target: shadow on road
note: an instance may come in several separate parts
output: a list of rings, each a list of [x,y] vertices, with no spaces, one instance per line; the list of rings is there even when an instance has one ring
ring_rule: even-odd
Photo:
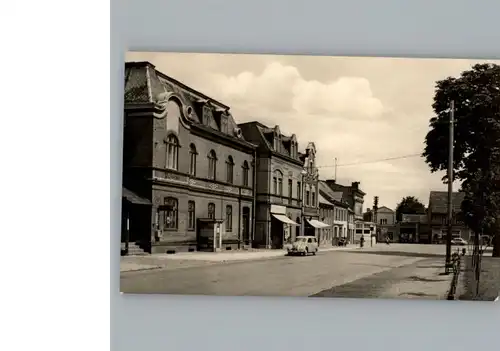
[[[428,282],[437,282],[444,281],[441,279],[430,279],[416,276],[415,276],[408,277],[408,280],[411,281]],[[434,268],[433,266],[432,268]]]
[[[365,250],[367,251],[361,250],[357,250],[355,251],[350,251],[349,253],[357,254],[374,255],[394,256],[411,257],[433,258],[438,257],[444,257],[444,255],[442,254],[424,253],[413,252],[397,251],[385,251]]]
[[[437,297],[439,296],[434,294],[430,294],[415,292],[407,292],[403,293],[400,293],[399,296],[407,296],[424,297]]]

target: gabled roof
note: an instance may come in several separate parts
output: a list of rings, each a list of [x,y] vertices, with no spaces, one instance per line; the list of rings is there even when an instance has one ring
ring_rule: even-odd
[[[431,191],[429,198],[429,210],[433,213],[447,213],[448,209],[448,193],[445,191]],[[461,204],[465,197],[465,193],[461,192],[452,192],[452,206],[454,212],[461,212]]]
[[[394,210],[391,209],[385,206],[382,206],[378,208],[378,211],[385,211],[389,212],[394,213]]]

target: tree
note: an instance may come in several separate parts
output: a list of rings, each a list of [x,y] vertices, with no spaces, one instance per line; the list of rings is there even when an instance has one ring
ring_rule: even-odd
[[[403,198],[396,208],[396,219],[399,223],[402,219],[402,214],[425,214],[426,212],[425,207],[416,197],[412,196],[408,196]]]
[[[469,70],[462,72],[458,78],[450,77],[437,82],[433,106],[435,117],[430,118],[430,130],[425,139],[425,148],[422,155],[432,172],[443,171],[448,167],[450,101],[454,101],[455,106],[454,145],[454,180],[462,181],[462,190],[466,195],[462,208],[465,222],[477,233],[484,230],[495,236],[494,255],[500,256],[500,237],[498,233],[500,213],[499,199],[500,189],[499,179],[500,171],[500,102],[500,66],[493,64],[476,64]],[[442,180],[448,182],[447,175]]]

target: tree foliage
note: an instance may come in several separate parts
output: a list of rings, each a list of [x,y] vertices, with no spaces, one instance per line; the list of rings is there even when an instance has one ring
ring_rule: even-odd
[[[426,212],[425,207],[416,197],[412,196],[408,196],[403,198],[396,208],[396,219],[399,223],[402,219],[402,214],[425,214]]]
[[[447,170],[448,165],[450,103],[453,99],[455,105],[454,142],[454,180],[462,180],[462,190],[466,195],[462,207],[464,221],[477,233],[484,231],[492,235],[498,235],[500,212],[500,76],[500,66],[493,64],[476,64],[469,70],[465,71],[457,78],[450,77],[437,82],[433,106],[435,117],[430,118],[430,130],[425,139],[425,147],[423,155],[432,172]],[[499,247],[494,250],[500,254]],[[446,175],[443,180],[448,181]],[[495,241],[500,245],[500,240]]]

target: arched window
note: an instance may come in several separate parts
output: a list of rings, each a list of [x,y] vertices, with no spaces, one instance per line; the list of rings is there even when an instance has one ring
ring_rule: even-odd
[[[217,159],[216,154],[214,150],[211,150],[208,155],[208,160],[209,164],[208,171],[208,178],[211,179],[215,180],[216,178],[216,167]]]
[[[234,162],[232,156],[228,156],[227,160],[226,161],[226,182],[232,184],[233,182],[233,178]]]
[[[249,185],[249,166],[247,161],[244,161],[242,168],[243,186],[248,187]]]
[[[282,196],[283,194],[283,174],[281,171],[277,170],[276,170],[274,174],[274,179],[276,179],[276,189],[275,194]]]
[[[195,176],[196,176],[196,164],[197,152],[196,147],[193,143],[191,144],[190,145],[190,151],[189,149],[190,155],[190,167],[189,172],[190,170],[190,175]]]
[[[173,134],[171,134],[167,137],[166,144],[166,158],[167,156],[166,163],[166,168],[171,169],[177,170],[178,166],[178,155],[179,145],[177,137]]]
[[[165,210],[164,213],[164,228],[168,230],[176,230],[178,227],[178,200],[172,197],[168,197],[164,199]]]
[[[213,203],[209,203],[208,206],[208,218],[213,219],[215,219],[215,204]]]

